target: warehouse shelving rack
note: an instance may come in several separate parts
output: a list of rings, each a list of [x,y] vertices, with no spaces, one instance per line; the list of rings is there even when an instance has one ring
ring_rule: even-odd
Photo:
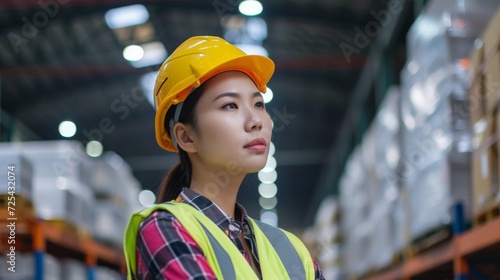
[[[34,215],[32,209],[19,209],[16,222],[16,249],[20,252],[34,254],[34,264],[35,280],[44,280],[44,258],[46,254],[50,254],[58,258],[68,258],[81,261],[86,265],[87,271],[87,280],[95,280],[95,270],[98,265],[110,268],[117,271],[124,276],[126,272],[125,259],[121,249],[95,240],[88,234],[83,234],[75,230],[75,228],[63,223],[55,223],[38,219]],[[8,221],[7,217],[3,212],[0,216],[0,239],[4,245],[0,246],[0,252],[4,255],[6,249],[9,248],[6,241],[10,233],[5,225]]]
[[[474,279],[483,280],[500,279],[500,217],[493,218],[486,223],[480,225],[464,231],[464,223],[459,208],[457,217],[457,209],[455,212],[454,237],[428,250],[416,255],[393,267],[367,278],[370,280],[421,279],[429,280],[436,279],[453,279],[457,280]]]

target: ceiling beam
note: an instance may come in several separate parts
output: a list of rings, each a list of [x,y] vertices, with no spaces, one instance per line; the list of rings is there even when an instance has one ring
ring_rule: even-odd
[[[276,65],[276,70],[291,71],[314,70],[324,70],[347,69],[358,69],[362,68],[365,63],[366,57],[365,55],[354,55],[350,57],[352,61],[348,62],[344,56],[339,54],[335,54],[333,55],[322,55],[305,57],[301,57],[294,59],[273,59]]]
[[[97,5],[102,6],[121,6],[130,5],[138,3],[165,2],[164,0],[144,0],[140,1],[128,0],[74,0],[57,0],[57,4],[62,7],[79,6],[93,6]],[[41,7],[38,0],[4,0],[0,2],[0,8],[7,9],[21,9],[25,10],[32,9],[41,9]],[[177,2],[182,2],[181,0]],[[170,3],[175,1],[171,1]]]
[[[181,1],[147,0],[135,1],[131,0],[53,0],[60,5],[58,7],[60,12],[54,17],[70,17],[76,15],[80,16],[86,13],[104,12],[112,8],[135,4],[141,4],[153,6],[157,9],[179,9],[193,11],[199,11],[205,13],[212,12],[219,17],[226,14],[239,14],[238,9],[236,5],[237,1],[220,0],[212,1],[187,0]],[[334,9],[325,9],[320,3],[315,3],[304,5],[290,1],[284,2],[266,1],[262,17],[272,20],[274,18],[279,18],[296,22],[298,21],[319,23],[325,26],[337,27],[341,26],[351,28],[359,24],[363,24],[369,19],[364,14],[363,16],[344,6],[339,6]],[[0,3],[0,9],[11,10],[19,10],[28,15],[33,12],[43,10],[39,3],[39,0],[2,0]],[[22,20],[17,23],[23,25]]]
[[[265,1],[265,6],[262,14],[264,18],[280,18],[294,22],[300,21],[321,23],[322,25],[334,27],[338,28],[339,26],[351,28],[359,24],[363,24],[367,19],[355,13],[352,9],[348,9],[346,6],[340,5],[332,9],[325,9],[318,1],[314,2],[310,1],[305,4],[301,4],[294,1],[286,1],[282,2],[278,1]]]
[[[157,69],[160,65],[143,68],[134,68],[130,66],[125,66],[126,63],[100,65],[84,64],[76,65],[72,64],[62,65],[36,64],[21,65],[14,67],[0,68],[0,75],[5,76],[29,76],[34,77],[42,75],[56,78],[59,76],[71,76],[76,78],[81,77],[121,76],[124,74],[140,74],[149,72],[153,69]],[[298,71],[313,70],[340,70],[348,68],[358,69],[364,64],[365,56],[358,56],[354,57],[356,62],[347,63],[344,57],[339,55],[321,55],[323,56],[305,57],[297,59],[279,59],[275,60],[276,70],[294,70]]]

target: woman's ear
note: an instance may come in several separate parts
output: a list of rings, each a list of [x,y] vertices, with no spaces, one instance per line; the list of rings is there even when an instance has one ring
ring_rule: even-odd
[[[174,136],[177,140],[177,144],[180,148],[189,153],[193,153],[196,152],[196,147],[193,140],[191,136],[191,127],[185,124],[179,122],[174,125]]]

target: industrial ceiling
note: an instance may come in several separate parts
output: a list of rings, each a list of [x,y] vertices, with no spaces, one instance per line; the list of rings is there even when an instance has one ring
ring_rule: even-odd
[[[156,190],[161,179],[176,160],[177,155],[161,150],[156,143],[154,133],[154,109],[144,96],[153,94],[146,91],[137,92],[142,74],[159,69],[159,64],[140,68],[134,67],[121,55],[125,46],[139,41],[152,40],[162,42],[169,54],[186,38],[196,35],[209,35],[224,36],[223,23],[227,16],[238,14],[237,1],[231,0],[200,1],[188,0],[180,1],[52,0],[1,0],[0,5],[0,57],[1,109],[34,134],[23,140],[48,140],[63,139],[58,130],[58,124],[64,120],[71,120],[79,127],[73,139],[86,143],[93,138],[100,138],[105,150],[114,151],[127,161],[144,189]],[[279,0],[262,2],[264,9],[260,16],[267,23],[267,37],[262,44],[276,64],[276,71],[268,86],[274,91],[274,98],[267,106],[275,125],[273,141],[276,146],[279,226],[292,230],[303,228],[312,222],[311,215],[318,206],[318,188],[334,190],[335,186],[322,186],[320,177],[331,171],[325,167],[333,146],[343,137],[346,117],[355,97],[355,89],[363,82],[360,77],[376,35],[370,36],[366,45],[360,46],[356,39],[358,32],[375,20],[375,14],[387,9],[388,1],[350,0]],[[145,29],[131,28],[117,32],[106,25],[105,14],[110,9],[133,4],[144,4],[150,16]],[[249,174],[241,187],[239,200],[255,218],[259,216],[258,188],[259,183],[256,174]],[[347,55],[342,45],[356,46],[356,51]],[[364,102],[375,112],[376,101],[368,98]],[[404,57],[400,47],[392,49],[395,56]],[[9,135],[3,134],[2,141],[12,140]],[[107,130],[102,129],[103,120],[107,120]],[[382,27],[378,34],[386,32]]]

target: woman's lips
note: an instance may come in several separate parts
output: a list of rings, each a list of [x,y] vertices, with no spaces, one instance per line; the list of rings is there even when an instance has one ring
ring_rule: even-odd
[[[245,145],[244,148],[255,151],[265,151],[266,147],[266,142],[264,138],[260,137],[254,139]]]

